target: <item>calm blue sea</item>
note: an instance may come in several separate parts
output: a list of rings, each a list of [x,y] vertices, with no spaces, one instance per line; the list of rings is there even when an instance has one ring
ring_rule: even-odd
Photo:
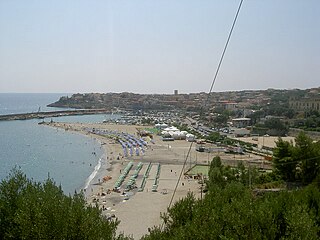
[[[61,110],[58,108],[51,108],[46,106],[47,104],[52,103],[58,100],[62,96],[69,96],[72,94],[42,93],[0,93],[0,115],[8,114],[23,113],[37,112],[40,107],[40,111],[48,111]]]
[[[94,139],[75,133],[42,125],[38,125],[39,120],[26,120],[22,121],[0,121],[0,160],[1,164],[0,173],[0,180],[5,178],[13,167],[19,166],[28,177],[38,181],[43,181],[49,176],[54,179],[56,183],[61,185],[65,193],[72,193],[76,190],[78,191],[88,185],[101,165],[101,160],[104,156],[100,144]],[[37,112],[40,106],[41,111],[50,111],[59,109],[46,107],[46,105],[55,101],[67,94],[4,94],[0,93],[0,114],[20,113],[29,112]],[[112,115],[88,115],[86,116],[75,116],[54,118],[54,121],[73,122],[101,122],[105,119],[119,117]]]

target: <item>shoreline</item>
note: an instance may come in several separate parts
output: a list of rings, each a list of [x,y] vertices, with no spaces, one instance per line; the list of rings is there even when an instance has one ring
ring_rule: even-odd
[[[107,150],[105,149],[103,145],[105,145],[103,142],[96,138],[96,136],[88,135],[87,133],[76,130],[71,130],[64,126],[62,126],[66,124],[63,122],[60,122],[59,125],[51,124],[46,123],[45,126],[50,127],[54,129],[64,130],[64,132],[68,132],[69,131],[82,137],[84,137],[92,140],[96,142],[97,146],[100,146],[101,151],[101,155],[95,165],[89,176],[88,175],[84,181],[85,182],[80,183],[78,187],[77,187],[72,191],[76,191],[78,193],[82,191],[84,191],[83,192],[86,198],[88,191],[84,190],[86,189],[95,188],[97,184],[98,183],[94,183],[94,179],[99,179],[96,177],[102,174],[102,170],[101,170],[103,166],[108,165],[108,162],[106,158],[107,154]],[[96,166],[99,164],[99,160],[101,165],[98,170],[98,171],[95,170]],[[96,171],[96,173],[90,181],[88,181],[90,177],[95,171]],[[87,187],[85,186],[88,185]],[[72,193],[67,193],[70,194]]]
[[[91,137],[99,142],[105,153],[105,158],[95,177],[91,181],[85,193],[86,200],[88,204],[98,205],[104,215],[109,218],[117,217],[120,221],[117,232],[132,236],[136,239],[140,239],[144,235],[148,233],[148,228],[159,226],[162,222],[159,214],[166,212],[174,192],[185,161],[186,155],[190,147],[190,142],[179,140],[171,142],[163,142],[160,136],[154,136],[152,143],[149,141],[144,153],[137,156],[130,156],[124,157],[121,145],[113,139],[87,132],[92,128],[110,131],[116,131],[119,133],[128,133],[134,135],[141,126],[109,124],[101,123],[58,123],[54,122],[47,125],[61,128]],[[187,163],[183,172],[184,174],[193,164],[208,164],[214,156],[221,156],[224,163],[235,164],[239,161],[248,161],[259,160],[259,156],[247,155],[242,155],[236,158],[235,155],[229,155],[221,153],[196,152],[196,144],[194,144],[191,150]],[[197,199],[201,197],[200,185],[196,179],[186,177],[182,174],[173,199],[173,204],[178,200],[184,197],[189,193],[193,193]],[[131,162],[133,166],[125,178],[119,191],[113,191],[115,184],[119,177],[124,172],[124,168]],[[136,179],[136,187],[129,191],[125,191],[125,187],[134,172],[140,163],[142,167]],[[149,164],[150,166],[148,177],[145,178]],[[142,184],[145,180],[145,185],[143,189],[139,189]],[[158,188],[153,192],[155,182]],[[137,217],[140,221],[137,225]],[[104,178],[108,180],[103,181]]]
[[[101,128],[126,133],[135,134],[136,128],[142,126],[109,124],[60,123],[52,123],[48,126],[56,127],[75,132],[91,137],[100,142],[106,157],[95,177],[91,181],[87,189],[84,193],[88,204],[97,204],[103,210],[103,214],[108,217],[114,216],[120,220],[117,232],[126,234],[132,236],[137,239],[148,233],[148,229],[161,224],[160,212],[166,212],[181,170],[183,165],[184,157],[183,152],[187,152],[190,143],[184,141],[179,143],[184,145],[176,149],[180,151],[179,155],[171,148],[169,148],[167,143],[163,143],[157,135],[155,144],[149,145],[146,149],[145,155],[124,157],[122,153],[123,151],[120,144],[111,139],[86,132],[85,128]],[[150,177],[146,181],[145,189],[141,192],[134,190],[127,193],[128,197],[121,194],[123,190],[119,192],[112,191],[115,183],[123,170],[129,162],[133,162],[135,166],[140,162],[144,164],[137,180],[137,185],[141,184],[142,176],[145,172],[148,164],[151,165]],[[174,198],[174,202],[192,192],[198,197],[200,196],[197,182],[192,180],[187,180],[182,178],[183,185],[179,186]],[[161,168],[157,192],[151,191],[155,179],[156,167],[160,162]],[[136,218],[142,214],[143,218],[137,227]],[[102,179],[107,176],[112,179],[104,182]],[[127,183],[128,179],[127,177],[123,185]],[[164,156],[164,152],[169,154]]]
[[[121,163],[114,160],[120,155],[120,146],[112,141],[111,140],[95,134],[86,132],[85,130],[81,129],[82,128],[89,125],[97,125],[97,123],[75,123],[55,122],[52,123],[46,123],[45,125],[50,127],[72,132],[92,139],[97,142],[102,150],[102,154],[99,158],[100,162],[100,166],[97,172],[95,169],[99,163],[99,162],[94,166],[94,170],[91,173],[85,180],[83,184],[79,187],[78,191],[82,191],[87,199],[98,193],[100,191],[99,186],[103,186],[103,177],[113,175],[114,169],[120,170],[123,165],[125,160],[122,160]],[[90,176],[96,171],[95,174],[91,180],[89,180]],[[115,175],[113,179],[118,175]]]

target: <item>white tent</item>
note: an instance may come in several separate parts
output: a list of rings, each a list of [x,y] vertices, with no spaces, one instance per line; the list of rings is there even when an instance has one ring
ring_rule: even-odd
[[[164,129],[168,127],[168,125],[164,123],[163,122],[160,126],[161,129]]]
[[[174,138],[176,140],[181,140],[186,138],[186,135],[183,133],[179,131],[172,131],[168,133],[173,137],[171,138]]]
[[[195,141],[195,136],[192,134],[187,134],[186,137],[186,141],[192,142]]]
[[[164,129],[164,131],[173,132],[178,131],[180,130],[175,127],[171,126],[172,127],[168,127]]]

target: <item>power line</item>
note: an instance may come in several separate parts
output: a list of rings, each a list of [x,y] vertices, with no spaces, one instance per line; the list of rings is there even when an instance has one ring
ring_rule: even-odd
[[[316,156],[318,157],[314,157],[305,159],[298,159],[293,161],[280,163],[274,163],[274,165],[289,165],[294,163],[298,163],[302,161],[306,161],[320,159],[320,156]]]
[[[225,53],[229,44],[234,27],[238,18],[239,13],[243,2],[243,0],[241,0],[239,5],[235,16],[233,21],[232,26],[228,35],[228,37],[225,45],[217,68],[213,79],[211,84],[207,98],[204,104],[204,109],[206,106],[215,83],[222,63],[224,58]],[[182,168],[174,190],[169,204],[168,209],[171,207],[174,197],[182,175],[190,153],[193,143],[192,141],[189,148],[189,149]],[[161,229],[163,229],[164,223],[164,221],[161,226]]]
[[[173,201],[173,198],[177,189],[178,186],[183,173],[183,171],[187,162],[188,157],[190,153],[193,143],[194,142],[191,142],[188,152],[186,156],[186,160],[185,160],[181,171],[180,172],[179,177],[174,190],[173,196],[170,201],[169,205],[169,209]]]
[[[225,55],[225,53],[229,44],[230,39],[234,29],[234,27],[238,18],[239,13],[243,2],[243,0],[241,0],[239,5],[231,28],[225,45],[223,51],[217,68],[208,94],[207,99],[205,102],[204,108],[205,108],[207,104],[210,97],[210,95],[212,91],[217,78],[218,74],[220,70],[221,65]]]

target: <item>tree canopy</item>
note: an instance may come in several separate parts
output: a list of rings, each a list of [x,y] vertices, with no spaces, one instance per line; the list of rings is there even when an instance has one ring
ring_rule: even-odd
[[[118,224],[118,220],[112,221],[108,220],[101,214],[101,210],[94,206],[88,206],[85,201],[83,194],[79,194],[75,193],[74,196],[66,196],[60,187],[57,187],[53,181],[49,179],[42,183],[36,182],[29,179],[18,169],[14,169],[7,178],[0,183],[0,239],[119,239],[123,236],[116,237],[116,228]]]
[[[255,169],[245,169],[243,165],[240,165],[236,168],[232,168],[222,165],[220,157],[215,157],[211,163],[207,185],[208,191],[203,199],[197,199],[194,195],[190,194],[185,198],[175,203],[166,213],[162,215],[164,222],[163,226],[156,227],[151,230],[149,234],[142,238],[146,240],[161,239],[255,239],[319,239],[320,235],[320,193],[318,184],[311,184],[306,188],[293,191],[267,192],[261,195],[254,194],[251,189],[250,179],[252,176],[252,184],[260,183],[261,179],[256,173]]]
[[[292,143],[286,142],[279,138],[276,144],[277,145],[274,151],[274,160],[273,160],[275,171],[281,176],[283,180],[291,182],[299,181],[305,184],[308,184],[315,180],[319,173],[320,159],[320,146],[319,142],[313,142],[311,138],[305,135],[302,131],[295,139],[295,145]]]
[[[246,167],[240,162],[237,167],[224,166],[219,156],[212,159],[209,169],[209,175],[206,181],[206,192],[203,198],[198,199],[192,194],[176,202],[166,213],[162,213],[163,225],[154,227],[143,239],[148,240],[179,239],[320,239],[320,176],[319,172],[320,156],[320,142],[314,142],[302,132],[295,140],[295,144],[291,142],[286,142],[279,138],[274,153],[274,173],[261,173],[256,169],[250,166]],[[124,239],[124,236],[116,236],[116,229],[118,221],[109,221],[103,216],[98,208],[86,205],[83,195],[65,196],[60,188],[50,179],[42,183],[30,181],[20,170],[15,169],[7,178],[0,183],[0,239]],[[284,189],[275,191],[253,191],[254,187],[277,180],[280,178],[284,181],[299,182],[303,183],[305,187],[288,191]]]

